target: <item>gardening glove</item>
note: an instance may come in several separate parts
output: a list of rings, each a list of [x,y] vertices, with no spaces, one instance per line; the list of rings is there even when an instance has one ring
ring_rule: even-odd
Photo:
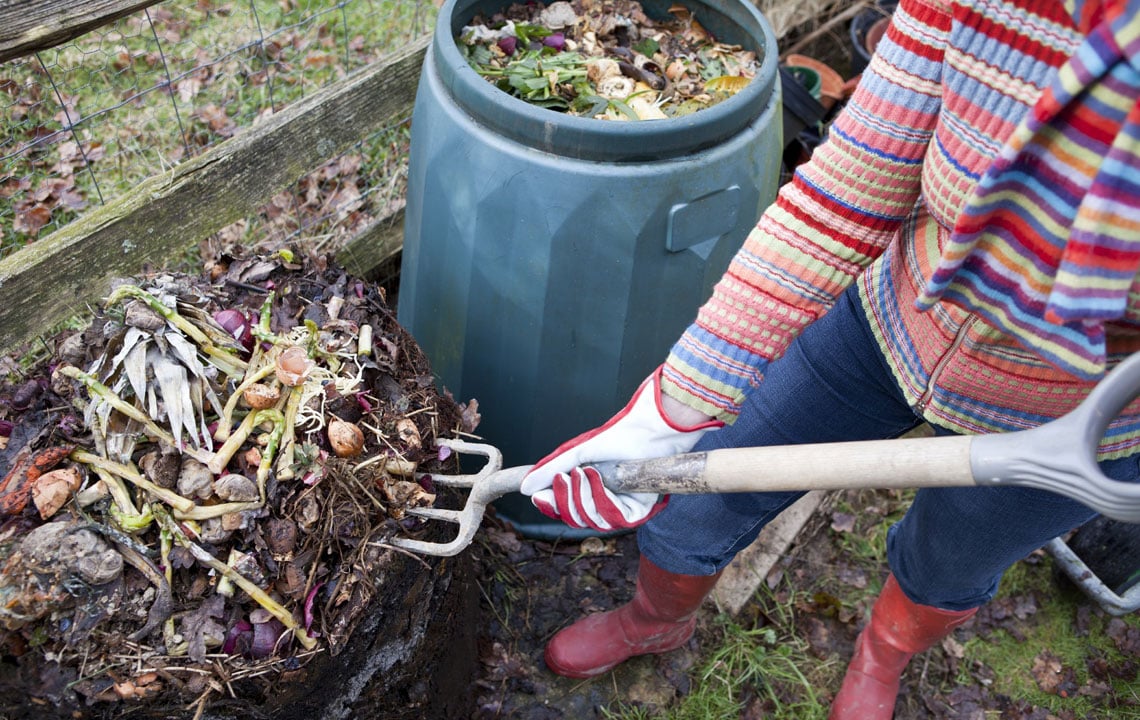
[[[616,461],[662,457],[688,452],[706,431],[723,426],[723,422],[711,419],[689,427],[680,426],[671,421],[662,409],[660,387],[661,371],[659,367],[639,388],[625,407],[602,426],[571,439],[534,465],[524,479],[520,489],[544,515],[560,520],[572,527],[607,531],[636,527],[664,508],[668,498],[655,493],[614,493],[604,486],[597,471],[586,464],[595,461]]]

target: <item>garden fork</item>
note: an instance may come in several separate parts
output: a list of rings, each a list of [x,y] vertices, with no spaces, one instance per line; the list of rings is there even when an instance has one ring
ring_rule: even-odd
[[[594,463],[606,486],[614,492],[650,492],[672,494],[980,486],[985,487],[1019,486],[1041,489],[1068,496],[1115,520],[1140,523],[1140,483],[1121,483],[1104,476],[1096,462],[1097,449],[1109,424],[1140,394],[1140,353],[1135,353],[1112,370],[1077,408],[1060,418],[1030,430],[984,435],[917,438],[712,450],[653,459]],[[490,445],[442,438],[436,442],[459,452],[486,456],[487,464],[477,475],[431,476],[435,483],[472,490],[462,511],[410,507],[409,514],[458,524],[457,537],[446,544],[396,537],[389,542],[401,548],[422,554],[451,556],[467,547],[481,523],[486,506],[507,493],[518,491],[530,465],[502,469],[502,453]]]

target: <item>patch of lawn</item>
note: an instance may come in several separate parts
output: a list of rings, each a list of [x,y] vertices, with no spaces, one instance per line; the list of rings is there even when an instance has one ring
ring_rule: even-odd
[[[325,86],[429,30],[435,19],[436,6],[423,0],[234,0],[229,2],[176,0],[155,6],[95,30],[69,43],[6,63],[0,73],[0,205],[0,258],[57,229],[89,208],[116,198],[144,179],[164,171],[230,137],[290,103]],[[385,189],[390,178],[375,178],[371,168],[393,169],[386,155],[403,144],[385,138],[361,144],[362,166],[370,188]],[[299,227],[314,224],[302,218]]]
[[[1051,558],[1039,557],[1039,561],[1018,563],[1006,573],[994,604],[1014,607],[1014,618],[1004,617],[992,627],[985,615],[981,616],[977,635],[964,644],[965,653],[960,668],[960,682],[974,682],[979,675],[992,684],[992,691],[1048,709],[1052,713],[1073,713],[1077,717],[1094,717],[1104,710],[1106,699],[1136,703],[1139,690],[1135,657],[1130,658],[1117,647],[1130,628],[1140,633],[1140,616],[1134,613],[1117,620],[1098,609],[1083,594],[1054,577]],[[1118,707],[1113,717],[1140,717],[1140,706]],[[1016,618],[1019,608],[1025,619]]]

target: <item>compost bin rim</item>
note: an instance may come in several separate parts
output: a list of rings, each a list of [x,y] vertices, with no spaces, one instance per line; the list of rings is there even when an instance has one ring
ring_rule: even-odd
[[[750,127],[779,98],[777,41],[768,20],[751,4],[743,0],[685,0],[692,4],[704,6],[732,20],[748,36],[757,40],[763,55],[758,73],[741,92],[713,106],[679,118],[622,122],[579,117],[536,106],[498,89],[478,74],[460,54],[454,38],[480,4],[487,5],[489,0],[448,0],[441,8],[429,53],[436,55],[431,64],[456,103],[478,120],[503,135],[535,149],[575,159],[622,162],[645,162],[673,159],[714,146]]]

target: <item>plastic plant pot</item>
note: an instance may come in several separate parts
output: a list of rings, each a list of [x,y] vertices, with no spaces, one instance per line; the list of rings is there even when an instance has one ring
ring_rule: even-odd
[[[865,10],[857,15],[850,24],[849,37],[851,56],[851,74],[855,76],[863,72],[870,60],[889,23],[890,16],[897,6],[897,1],[883,0],[876,5]]]
[[[813,97],[820,101],[826,112],[844,99],[844,80],[840,73],[824,62],[808,56],[797,54],[790,54],[784,58],[785,67],[807,69],[814,72],[819,77],[819,86],[818,93],[813,92]]]

